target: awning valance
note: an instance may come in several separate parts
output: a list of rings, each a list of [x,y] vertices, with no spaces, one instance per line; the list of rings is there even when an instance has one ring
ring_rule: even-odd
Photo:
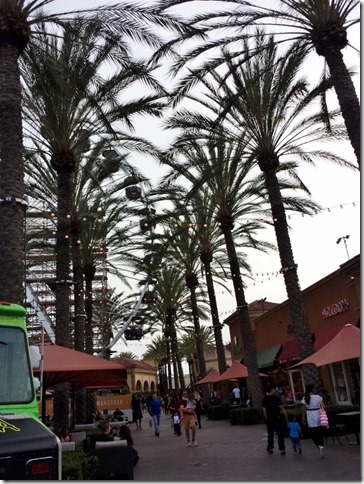
[[[283,344],[283,346],[282,351],[278,359],[279,363],[283,363],[299,359],[299,354],[296,340],[291,340]]]
[[[282,345],[278,344],[257,352],[257,356],[258,364],[259,369],[268,367],[273,366],[278,353],[280,350]]]

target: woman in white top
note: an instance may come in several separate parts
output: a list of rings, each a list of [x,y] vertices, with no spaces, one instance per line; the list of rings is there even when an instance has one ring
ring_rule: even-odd
[[[303,407],[302,423],[308,425],[312,439],[315,444],[319,449],[320,455],[324,455],[325,451],[324,444],[324,429],[320,423],[320,408],[325,408],[322,397],[315,393],[314,385],[310,384],[306,386],[306,391],[302,401]]]

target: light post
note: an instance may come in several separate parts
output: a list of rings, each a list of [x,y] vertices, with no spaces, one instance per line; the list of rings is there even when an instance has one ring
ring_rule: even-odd
[[[339,237],[336,242],[338,245],[341,242],[343,242],[345,246],[346,251],[348,259],[348,260],[350,259],[348,250],[347,245],[347,239],[349,239],[350,235],[346,235],[346,236]]]

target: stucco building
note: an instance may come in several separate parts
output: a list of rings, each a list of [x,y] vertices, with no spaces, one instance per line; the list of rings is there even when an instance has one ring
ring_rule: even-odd
[[[355,326],[360,326],[360,254],[343,264],[335,271],[302,291],[303,301],[311,333],[315,351],[321,348],[333,338],[345,324],[349,323]],[[282,303],[271,307],[265,312],[257,316],[252,310],[251,324],[255,335],[258,365],[274,382],[288,385],[292,388],[295,400],[301,399],[304,391],[304,384],[301,368],[289,368],[299,361],[299,356],[291,320],[288,299]],[[359,403],[360,391],[360,376],[358,359],[335,363],[319,368],[320,373],[327,396],[327,400],[333,403],[342,404]],[[223,322],[229,325],[232,345],[231,346],[232,359],[244,362],[242,339],[236,311]]]

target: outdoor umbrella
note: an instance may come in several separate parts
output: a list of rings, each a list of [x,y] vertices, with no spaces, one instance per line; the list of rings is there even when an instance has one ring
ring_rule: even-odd
[[[214,369],[211,369],[207,375],[197,382],[194,384],[197,385],[204,384],[215,383],[219,377],[220,376],[218,371]]]
[[[71,383],[74,389],[92,387],[105,388],[118,386],[121,387],[127,383],[127,374],[126,369],[123,365],[113,363],[109,361],[92,355],[54,344],[45,344],[43,354],[43,367],[42,372],[44,389],[51,387],[57,384],[66,382]],[[41,369],[37,369],[35,373],[41,374]],[[42,346],[39,351],[42,353]]]
[[[350,324],[346,324],[336,336],[324,346],[316,352],[298,363],[289,368],[293,368],[305,364],[312,363],[319,367],[325,365],[337,362],[360,357],[360,329]]]
[[[46,344],[40,347],[40,351],[43,356],[43,368],[34,370],[34,373],[39,375],[42,379],[42,419],[45,423],[45,410],[46,388],[52,387],[60,383],[70,383],[72,394],[72,407],[74,403],[74,394],[75,390],[88,387],[105,388],[121,387],[127,383],[127,375],[126,368],[120,364],[116,364],[104,359],[72,349],[53,344]],[[74,410],[72,413],[74,419]]]
[[[248,370],[246,366],[237,361],[234,361],[229,369],[222,373],[222,375],[215,381],[218,382],[227,380],[231,380],[243,378],[247,378],[248,376]],[[260,376],[267,376],[267,375],[260,373]]]

